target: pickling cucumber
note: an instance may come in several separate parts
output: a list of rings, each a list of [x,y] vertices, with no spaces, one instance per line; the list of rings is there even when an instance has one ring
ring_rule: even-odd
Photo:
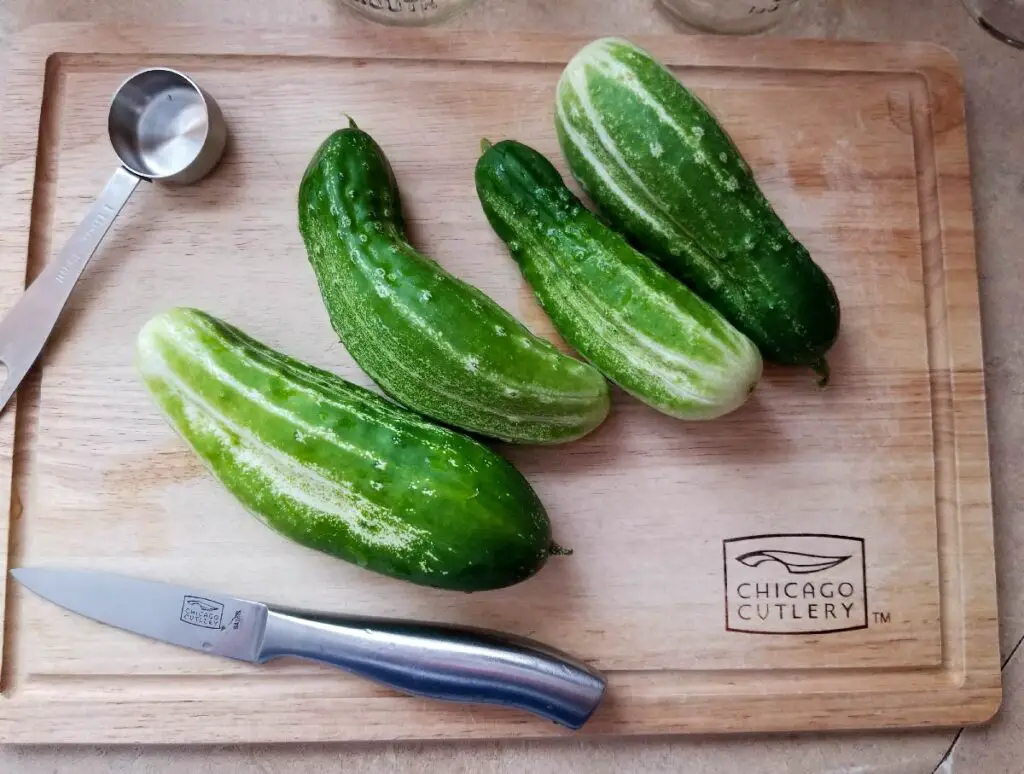
[[[518,583],[540,570],[553,550],[548,517],[534,490],[511,463],[472,438],[431,423],[369,391],[264,346],[232,326],[198,310],[179,308],[156,316],[145,325],[137,339],[137,364],[147,388],[174,428],[236,499],[268,526],[292,540],[380,573],[422,585],[465,591],[493,589]]]
[[[832,283],[774,211],[730,137],[703,103],[648,53],[624,40],[605,37],[582,48],[563,71],[557,88],[556,127],[560,144],[573,174],[607,220],[715,307],[757,344],[766,359],[782,364],[812,366],[827,379],[825,355],[838,336],[841,309]]]
[[[722,315],[602,223],[572,194],[553,165],[540,153],[515,141],[503,141],[486,148],[476,167],[477,192],[489,222],[506,244],[547,314],[566,341],[618,385],[642,401],[671,416],[687,419],[712,419],[740,407],[754,388],[762,371],[761,357],[753,343],[726,321]]]
[[[303,177],[299,194],[300,229],[334,330],[357,363],[388,395],[409,408],[450,425],[514,443],[556,443],[577,439],[599,426],[609,411],[608,385],[593,367],[567,355],[537,336],[481,291],[453,276],[419,252],[407,240],[399,193],[389,162],[374,140],[353,124],[332,134],[317,150]]]

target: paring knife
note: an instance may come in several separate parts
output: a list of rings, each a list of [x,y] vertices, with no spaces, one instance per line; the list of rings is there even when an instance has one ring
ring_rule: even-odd
[[[167,643],[253,663],[262,663],[274,658],[292,656],[326,663],[413,695],[450,701],[496,704],[525,710],[572,729],[581,728],[603,697],[606,681],[599,673],[567,655],[527,639],[481,629],[391,619],[323,614],[279,607],[224,595],[99,572],[23,567],[10,573],[34,593],[79,615]]]

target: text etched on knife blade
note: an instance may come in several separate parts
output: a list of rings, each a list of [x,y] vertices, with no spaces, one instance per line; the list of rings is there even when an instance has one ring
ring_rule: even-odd
[[[188,595],[184,595],[180,619],[184,623],[200,627],[212,629],[220,629],[224,628],[222,624],[223,620],[224,608],[223,604],[209,599]]]

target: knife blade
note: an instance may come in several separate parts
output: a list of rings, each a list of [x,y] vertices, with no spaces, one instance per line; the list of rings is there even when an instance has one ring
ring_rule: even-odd
[[[281,657],[291,656],[329,664],[411,695],[448,701],[494,704],[525,710],[572,729],[579,729],[591,716],[603,697],[607,680],[598,672],[567,654],[528,639],[485,629],[374,617],[335,615],[287,608],[216,593],[101,572],[50,568],[21,568],[10,571],[15,579],[34,593],[66,609],[95,621],[177,646],[257,664]]]

